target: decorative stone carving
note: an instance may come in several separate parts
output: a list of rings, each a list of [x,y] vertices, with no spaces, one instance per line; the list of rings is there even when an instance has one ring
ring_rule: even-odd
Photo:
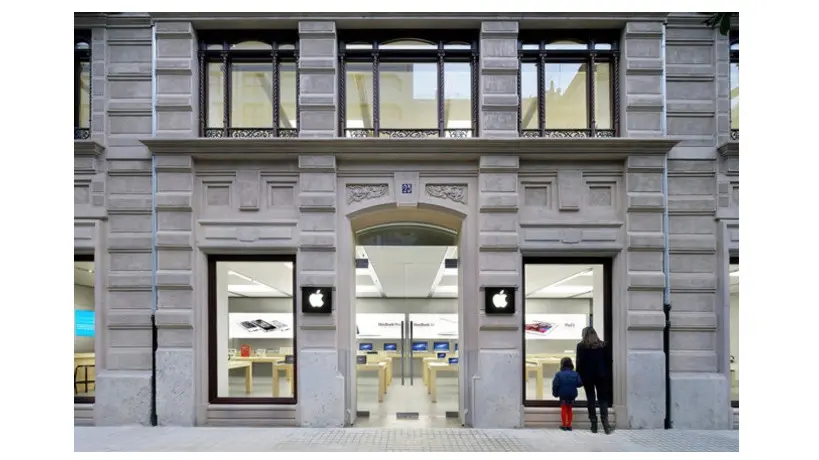
[[[355,202],[361,202],[382,197],[388,194],[388,184],[349,184],[346,189],[347,205],[351,204]]]
[[[466,204],[466,185],[452,185],[428,184],[425,189],[427,194],[430,196],[441,199],[447,199],[457,203]]]

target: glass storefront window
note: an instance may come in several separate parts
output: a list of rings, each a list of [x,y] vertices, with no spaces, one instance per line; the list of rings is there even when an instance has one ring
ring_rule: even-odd
[[[210,278],[210,296],[211,386],[210,391],[211,401],[241,402],[256,398],[263,398],[275,402],[294,403],[296,388],[295,306],[294,295],[294,259],[239,257],[211,257],[209,262]]]
[[[93,256],[75,255],[74,262],[74,366],[73,370],[75,402],[93,402],[95,391],[95,376],[96,372],[95,363],[95,274]]]
[[[570,357],[577,368],[576,350],[585,327],[592,326],[604,343],[610,335],[610,290],[607,285],[608,267],[601,261],[578,262],[561,260],[557,263],[538,260],[524,262],[524,333],[525,374],[524,378],[525,402],[530,405],[558,404],[558,399],[552,396],[551,383],[563,357]],[[607,362],[608,374],[602,385],[606,391],[605,398],[611,404],[611,363]],[[585,389],[581,388],[578,392],[578,401],[587,401]],[[607,343],[610,351],[611,344]]]
[[[739,314],[739,283],[740,279],[739,264],[739,260],[733,260],[729,267],[730,289],[730,316],[729,320],[730,330],[730,366],[731,400],[733,405],[738,406],[739,400]]]

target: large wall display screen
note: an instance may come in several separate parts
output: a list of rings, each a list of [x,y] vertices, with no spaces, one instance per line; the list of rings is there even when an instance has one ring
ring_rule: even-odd
[[[399,339],[402,337],[401,332],[401,323],[406,319],[404,314],[381,314],[363,313],[356,315],[357,334],[357,338],[390,339]]]
[[[527,314],[525,317],[525,331],[527,340],[537,340],[541,339],[548,340],[575,340],[579,341],[582,337],[582,329],[588,325],[588,316],[581,314]]]
[[[94,337],[95,321],[95,312],[87,310],[75,310],[75,336],[84,337]]]
[[[293,318],[291,314],[283,313],[228,313],[228,319],[229,323],[228,338],[265,339],[293,338]]]
[[[413,338],[418,339],[454,339],[458,338],[458,314],[410,314],[409,319],[413,324]]]

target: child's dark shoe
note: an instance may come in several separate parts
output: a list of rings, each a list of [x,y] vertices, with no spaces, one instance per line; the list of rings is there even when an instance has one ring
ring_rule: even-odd
[[[567,426],[569,427],[566,427],[566,431],[572,431],[572,427],[571,426]]]
[[[591,432],[593,433],[597,433],[598,431],[598,425],[597,421],[592,421],[591,424]]]
[[[560,430],[565,431],[567,431],[567,427],[563,426],[562,427],[561,425]]]

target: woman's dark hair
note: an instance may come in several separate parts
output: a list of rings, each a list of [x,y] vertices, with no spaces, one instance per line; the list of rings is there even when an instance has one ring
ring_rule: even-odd
[[[593,327],[589,326],[582,330],[582,337],[581,344],[586,348],[599,348],[605,346],[605,342],[599,339],[598,335]]]
[[[561,370],[565,369],[569,369],[574,370],[574,366],[571,358],[569,357],[563,357],[560,362],[560,366]]]

